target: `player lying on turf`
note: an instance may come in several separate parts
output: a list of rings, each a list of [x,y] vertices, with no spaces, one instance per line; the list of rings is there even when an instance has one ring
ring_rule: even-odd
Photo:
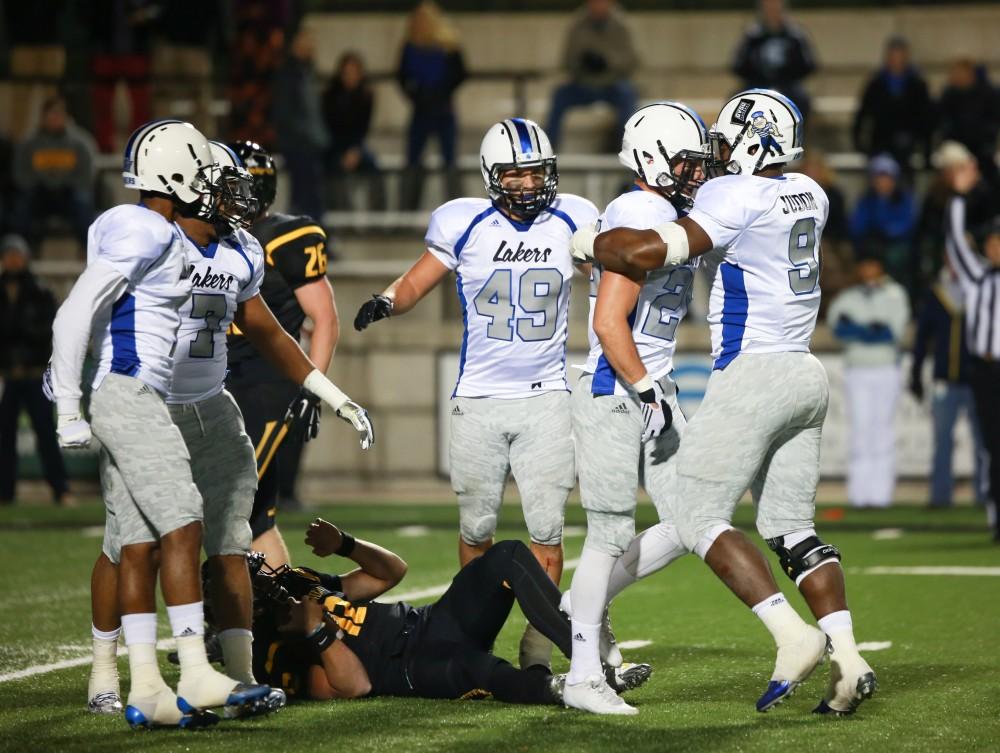
[[[714,158],[708,163],[711,179],[700,188],[689,215],[650,229],[619,227],[597,236],[581,232],[573,240],[584,258],[588,249],[604,268],[635,278],[718,249],[725,255],[713,282],[709,315],[715,363],[702,406],[687,427],[676,458],[676,479],[668,510],[685,547],[695,552],[762,621],[775,639],[777,655],[771,682],[756,704],[764,712],[790,695],[823,660],[832,645],[831,683],[816,712],[850,714],[878,688],[875,675],[856,648],[839,551],[818,538],[813,521],[822,426],[827,410],[829,387],[825,369],[808,350],[819,307],[820,240],[830,207],[824,191],[806,175],[783,172],[783,165],[802,154],[802,117],[792,101],[775,91],[754,89],[735,95],[722,109],[709,134]],[[807,625],[783,597],[760,550],[730,524],[736,504],[749,488],[753,495],[758,530],[809,605],[821,629]]]
[[[403,602],[383,603],[373,600],[401,581],[407,564],[394,553],[343,532],[319,518],[310,526],[305,540],[319,557],[337,554],[351,559],[360,566],[343,576],[321,574],[304,568],[272,570],[264,566],[255,574],[254,669],[257,677],[284,688],[291,698],[329,699],[387,695],[453,699],[493,697],[506,703],[561,704],[564,679],[542,667],[520,670],[492,653],[492,647],[516,600],[531,624],[569,657],[573,643],[568,619],[559,610],[560,593],[526,545],[519,541],[501,541],[460,570],[443,596],[433,604],[415,607]],[[649,665],[639,664],[607,670],[607,680],[618,693],[641,686],[652,673]]]

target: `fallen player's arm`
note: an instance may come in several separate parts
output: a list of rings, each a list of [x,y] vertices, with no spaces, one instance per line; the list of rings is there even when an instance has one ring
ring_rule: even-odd
[[[605,270],[602,274],[598,288],[593,323],[595,333],[599,339],[605,356],[621,378],[629,384],[636,384],[646,375],[647,371],[640,357],[633,338],[632,328],[627,319],[635,307],[641,290],[642,282],[631,277]]]
[[[368,449],[374,441],[374,433],[366,411],[359,405],[355,403],[325,376],[304,353],[298,343],[282,328],[259,294],[239,304],[234,319],[236,325],[259,351],[290,380],[301,385],[332,407],[342,419],[351,423],[361,435],[362,449]]]
[[[358,568],[341,576],[341,590],[349,601],[373,600],[398,584],[407,572],[407,563],[395,553],[370,542],[347,535],[334,525],[318,517],[307,530],[305,542],[317,556],[324,557],[335,554],[348,558],[357,564]]]
[[[325,614],[322,605],[310,598],[290,601],[289,619],[281,628],[282,633],[301,634],[316,652],[320,664],[309,667],[308,685],[310,698],[322,700],[361,697],[370,693],[371,685],[367,672],[356,654],[338,638],[342,634],[338,625]]]
[[[638,271],[651,271],[661,267],[684,263],[687,259],[699,256],[711,250],[714,246],[707,233],[692,219],[685,217],[653,229],[639,230],[628,228],[617,228],[600,233],[594,240],[594,257],[606,270],[634,277]]]

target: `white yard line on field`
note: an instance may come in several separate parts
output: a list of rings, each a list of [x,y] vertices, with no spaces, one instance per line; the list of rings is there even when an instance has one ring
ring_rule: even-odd
[[[633,640],[622,641],[617,644],[620,649],[625,649],[625,650],[642,648],[650,645],[654,642],[652,640],[635,639]]]
[[[874,567],[852,568],[852,572],[868,575],[911,575],[934,576],[940,575],[953,576],[987,576],[1000,577],[1000,567],[982,566],[911,566],[907,567],[899,566],[888,567],[883,565]]]
[[[904,530],[900,528],[886,528],[882,529],[879,529],[873,532],[872,537],[875,540],[893,540],[901,538],[904,534]]]
[[[868,652],[885,650],[892,647],[892,641],[871,641],[869,642],[862,642],[857,644],[857,650]]]
[[[418,538],[426,536],[429,534],[431,529],[427,526],[421,525],[410,525],[401,527],[396,530],[396,534],[402,537],[411,538]]]

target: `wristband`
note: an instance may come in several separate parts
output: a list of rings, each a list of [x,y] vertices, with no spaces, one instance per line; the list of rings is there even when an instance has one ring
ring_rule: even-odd
[[[349,557],[352,553],[356,544],[356,539],[351,534],[341,531],[342,543],[338,549],[333,553],[342,557]]]
[[[338,388],[323,374],[317,369],[314,370],[308,374],[302,384],[306,389],[328,404],[336,411],[349,401],[349,397]]]
[[[643,377],[636,382],[632,384],[632,388],[640,395],[654,390],[654,382],[647,372]]]
[[[689,259],[689,243],[686,231],[675,222],[668,222],[653,228],[666,246],[666,252],[663,267],[681,264]]]
[[[321,620],[318,624],[309,634],[304,637],[306,641],[317,653],[321,653],[333,643],[337,640],[339,636],[328,628],[324,621]]]

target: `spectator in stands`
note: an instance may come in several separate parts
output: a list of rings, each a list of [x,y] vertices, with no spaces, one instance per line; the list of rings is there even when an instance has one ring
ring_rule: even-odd
[[[931,137],[933,129],[933,107],[925,80],[911,63],[909,45],[906,39],[894,35],[886,44],[883,67],[867,82],[853,125],[853,138],[856,149],[871,157],[883,153],[891,155],[901,166],[909,175],[913,154],[924,158],[924,164],[929,164]]]
[[[953,486],[952,468],[954,443],[953,436],[955,426],[961,414],[966,415],[972,428],[975,461],[974,488],[977,502],[984,503],[988,488],[987,459],[979,430],[973,395],[969,381],[970,358],[964,335],[963,295],[954,272],[946,265],[920,307],[913,347],[909,390],[918,402],[923,402],[925,395],[923,376],[923,364],[929,349],[933,346],[933,388],[931,399],[934,433],[934,443],[930,498],[930,507],[951,507]]]
[[[17,191],[14,202],[12,226],[37,247],[43,236],[47,220],[54,215],[68,222],[76,239],[85,249],[88,227],[94,216],[94,193],[95,175],[93,139],[73,123],[67,114],[65,102],[61,97],[54,97],[44,102],[38,130],[16,147],[13,164],[13,177]]]
[[[759,18],[745,33],[736,51],[731,68],[732,72],[742,80],[744,88],[760,87],[774,89],[791,98],[799,108],[805,118],[809,116],[810,99],[803,85],[803,80],[816,69],[815,58],[810,41],[802,29],[787,18],[784,0],[758,0]]]
[[[63,0],[49,0],[42,2],[36,0],[25,2],[6,2],[2,4],[3,35],[9,48],[9,75],[22,79],[13,85],[9,101],[10,137],[15,141],[23,138],[34,124],[30,122],[37,112],[42,101],[56,94],[58,82],[65,73],[66,51],[62,40],[60,22],[68,3]]]
[[[445,169],[446,193],[453,198],[462,194],[460,179],[455,167],[457,125],[453,102],[454,92],[467,76],[457,32],[434,2],[421,2],[410,15],[406,39],[400,55],[397,77],[404,93],[412,105],[412,113],[407,135],[406,153],[407,163],[401,194],[403,208],[412,210],[419,207],[425,174],[422,165],[422,157],[427,141],[432,134],[437,136]]]
[[[183,112],[183,119],[191,122],[204,133],[216,134],[217,127],[211,108],[213,96],[213,71],[211,50],[216,47],[228,49],[227,28],[224,23],[224,3],[220,0],[170,0],[168,13],[164,13],[157,26],[160,36],[153,53],[152,66],[156,87],[154,94],[154,110],[157,117],[176,116],[175,104],[180,100],[192,101],[194,108],[191,113]]]
[[[869,255],[857,261],[858,284],[842,292],[831,305],[826,318],[834,334],[845,345],[844,378],[850,429],[850,442],[848,472],[848,498],[855,507],[886,507],[892,502],[895,480],[895,439],[894,420],[901,384],[899,365],[901,341],[909,318],[909,303],[905,290],[885,273],[884,265],[877,256]]]
[[[130,100],[129,133],[151,119],[150,57],[151,37],[162,8],[161,3],[151,0],[130,0],[127,4],[117,0],[95,0],[89,4],[88,19],[93,50],[92,63],[93,84],[92,93],[95,137],[102,153],[117,152],[115,135],[114,96],[117,85],[121,80],[125,83]]]
[[[16,446],[18,423],[22,409],[28,413],[36,436],[36,445],[46,479],[58,504],[72,503],[68,494],[67,475],[57,442],[52,405],[42,392],[42,377],[51,353],[52,325],[56,310],[54,295],[39,283],[29,268],[29,250],[24,238],[8,234],[0,242],[0,376],[3,380],[3,394],[0,400],[0,504],[11,504],[15,498],[18,459]]]
[[[814,179],[823,189],[829,199],[829,216],[823,232],[823,262],[821,268],[821,285],[824,295],[821,304],[821,313],[836,295],[854,282],[853,259],[849,239],[846,202],[843,192],[837,182],[836,176],[823,154],[809,149],[796,170]]]
[[[1000,129],[1000,94],[989,82],[985,68],[968,59],[960,59],[952,63],[949,71],[948,82],[942,93],[939,103],[939,136],[945,140],[954,140],[966,146],[978,160],[981,174],[992,185],[1000,187],[1000,177],[995,160],[998,133]]]
[[[285,60],[275,76],[273,87],[272,114],[279,148],[285,160],[291,187],[291,213],[307,215],[321,221],[326,208],[323,187],[324,175],[323,166],[330,139],[323,119],[318,78],[314,66],[314,38],[308,28],[302,27],[293,36],[286,51]]]
[[[913,291],[915,260],[913,250],[913,240],[917,219],[914,194],[901,183],[899,164],[890,156],[882,153],[869,161],[869,188],[856,205],[850,220],[850,232],[857,256],[876,256],[881,259],[889,275],[909,291]]]
[[[571,80],[554,90],[546,132],[557,150],[560,141],[562,124],[567,110],[600,102],[608,103],[616,110],[616,130],[609,141],[620,145],[624,125],[628,118],[637,108],[637,94],[630,78],[639,63],[631,33],[625,22],[624,14],[613,0],[588,0],[566,32],[561,65]]]
[[[374,94],[366,76],[364,62],[359,53],[350,50],[342,55],[335,72],[323,94],[322,104],[325,122],[330,135],[330,146],[327,159],[327,169],[331,178],[332,206],[336,209],[350,209],[349,188],[358,176],[362,178],[369,188],[369,209],[383,210],[385,206],[384,185],[376,160],[366,143],[374,106]]]
[[[233,5],[233,12],[235,31],[230,63],[231,84],[229,92],[230,110],[230,141],[249,140],[273,149],[276,143],[275,131],[271,122],[272,102],[272,83],[283,58],[287,30],[292,22],[294,8],[292,3],[269,0],[241,0]]]

